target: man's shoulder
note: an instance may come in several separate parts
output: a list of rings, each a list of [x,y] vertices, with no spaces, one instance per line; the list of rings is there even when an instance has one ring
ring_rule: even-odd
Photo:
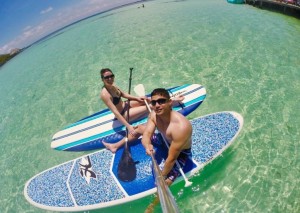
[[[176,111],[172,111],[173,115],[176,119],[177,121],[178,119],[181,123],[181,121],[184,122],[189,122],[189,121],[185,116],[180,113]]]
[[[154,122],[155,124],[156,122],[156,113],[153,111],[151,111],[148,117],[149,119],[150,120]]]

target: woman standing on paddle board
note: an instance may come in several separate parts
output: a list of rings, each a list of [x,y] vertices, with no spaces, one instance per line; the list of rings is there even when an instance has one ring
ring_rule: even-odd
[[[148,114],[147,108],[144,102],[145,97],[139,97],[133,96],[119,89],[114,83],[115,76],[109,68],[105,68],[100,71],[101,78],[104,85],[101,91],[100,96],[101,100],[105,103],[119,121],[125,125],[131,135],[135,136],[136,132],[134,127],[128,123],[131,121],[135,120]],[[128,111],[129,103],[130,103],[129,121],[126,120]],[[131,102],[121,100],[122,98],[127,98]]]

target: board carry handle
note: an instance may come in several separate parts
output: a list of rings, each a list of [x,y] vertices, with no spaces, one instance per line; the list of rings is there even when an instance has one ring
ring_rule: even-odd
[[[139,96],[145,96],[145,89],[143,84],[138,84],[134,89],[135,93]],[[192,184],[192,182],[188,180],[188,179],[184,173],[180,165],[176,159],[176,164],[179,169],[179,170],[181,174],[184,179],[185,183],[185,187],[191,186]],[[144,100],[147,107],[149,111],[150,113],[151,111],[151,110],[147,101],[145,100]],[[161,134],[166,145],[169,150],[169,146],[166,141],[163,135]]]

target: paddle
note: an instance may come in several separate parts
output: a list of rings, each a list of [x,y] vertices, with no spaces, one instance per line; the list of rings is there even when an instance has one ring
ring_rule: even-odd
[[[126,134],[124,151],[123,152],[120,161],[118,165],[118,178],[123,181],[127,181],[126,182],[134,180],[136,177],[137,170],[136,169],[136,165],[132,158],[130,151],[130,149],[127,142],[128,142],[128,132],[129,130],[127,128]],[[128,91],[129,95],[131,90],[131,86],[132,72],[133,68],[130,68],[129,87],[129,93]],[[129,116],[130,100],[128,100],[127,120],[128,123],[129,121]]]
[[[134,90],[137,95],[140,96],[145,96],[145,90],[143,84],[137,84],[139,85],[135,86]],[[151,110],[148,104],[146,99],[144,99],[144,101],[149,111],[150,113],[151,111]]]
[[[185,187],[191,186],[192,184],[193,183],[189,181],[183,171],[179,163],[178,162],[177,160],[176,163],[176,164],[179,169],[179,170],[181,174],[184,179],[185,183]],[[134,89],[135,93],[139,96],[145,96],[145,90],[143,84],[141,84],[137,85]],[[151,111],[151,110],[147,101],[145,99],[145,103],[149,111],[150,113]],[[167,147],[169,148],[169,146],[164,137],[163,138],[163,139]]]

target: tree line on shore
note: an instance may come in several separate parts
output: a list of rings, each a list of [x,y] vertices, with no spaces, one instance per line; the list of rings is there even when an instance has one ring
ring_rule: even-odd
[[[0,67],[3,65],[19,53],[18,51],[17,53],[11,54],[1,54],[0,57]]]

